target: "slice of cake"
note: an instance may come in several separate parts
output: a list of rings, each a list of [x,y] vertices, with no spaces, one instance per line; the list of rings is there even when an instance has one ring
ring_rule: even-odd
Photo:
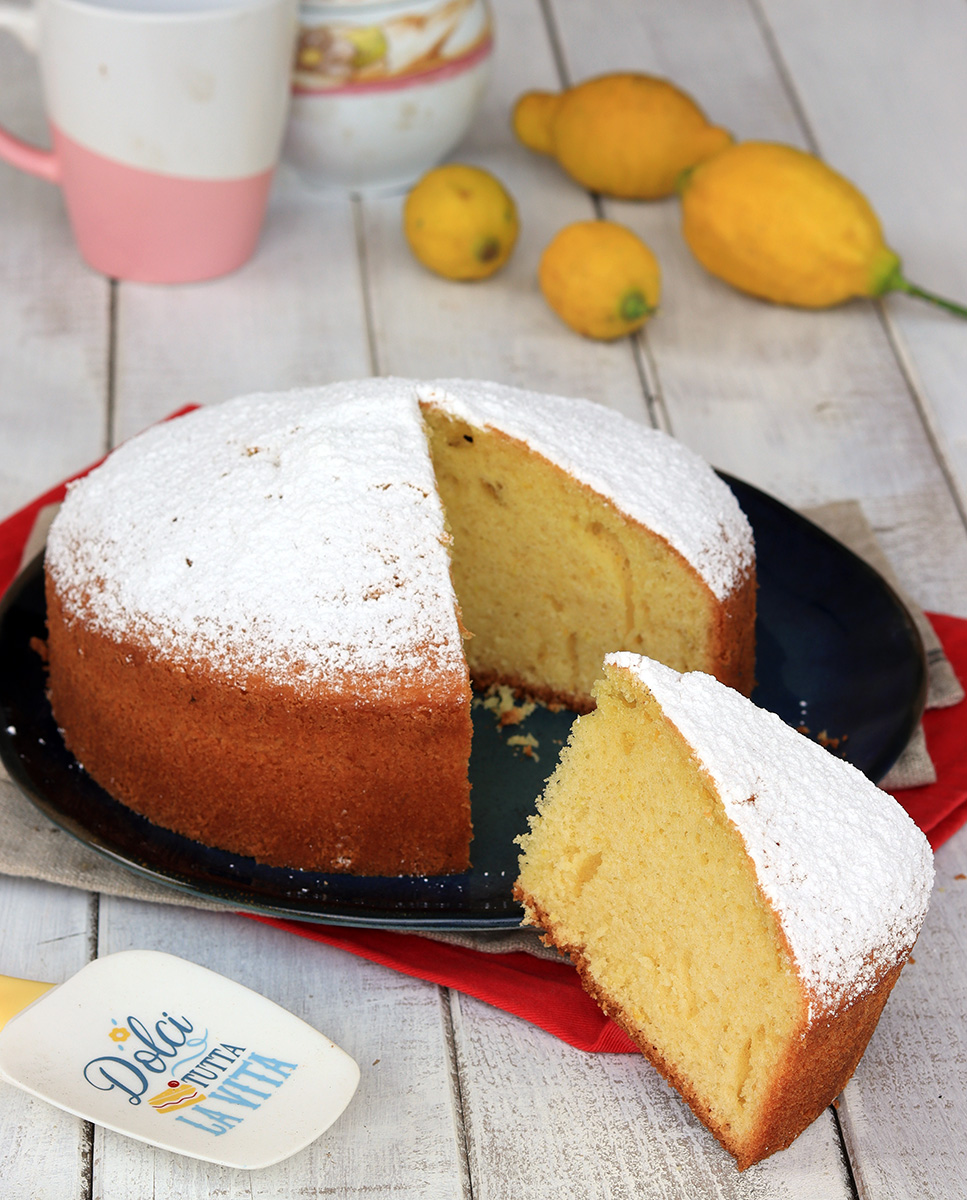
[[[856,1067],[923,923],[932,881],[932,856],[925,838],[898,804],[852,767],[704,673],[683,674],[634,654],[608,655],[594,713],[579,718],[522,844],[517,894],[547,942],[570,954],[587,989],[674,1087],[743,1169],[790,1143],[838,1094]]]

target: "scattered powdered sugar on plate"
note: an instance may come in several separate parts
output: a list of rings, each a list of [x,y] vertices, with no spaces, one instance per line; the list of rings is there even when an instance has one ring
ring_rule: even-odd
[[[730,489],[699,455],[665,433],[637,423],[619,413],[591,401],[557,397],[480,381],[442,380],[417,386],[420,398],[479,428],[493,427],[523,442],[614,502],[623,511],[667,540],[702,576],[718,600],[730,595],[755,560],[751,527]]]
[[[465,675],[461,636],[454,607],[443,517],[413,385],[376,380],[289,393],[243,397],[154,427],[120,447],[100,467],[72,487],[49,535],[47,564],[66,604],[100,630],[121,632],[174,658],[206,656],[225,676],[241,682],[253,668],[280,682],[311,681],[345,672],[401,674],[446,668]]]
[[[713,780],[727,812],[743,838],[764,893],[778,915],[801,974],[819,1008],[834,1007],[857,997],[915,941],[926,912],[933,878],[932,854],[927,840],[901,806],[856,769],[712,677],[701,673],[680,674],[654,661],[629,653],[609,655],[606,663],[628,670],[652,692],[667,718],[677,727]]]

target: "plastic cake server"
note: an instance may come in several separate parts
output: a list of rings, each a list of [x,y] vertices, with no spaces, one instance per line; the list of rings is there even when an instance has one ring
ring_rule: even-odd
[[[0,976],[0,1078],[67,1111],[134,1138],[188,1156],[236,1168],[255,1169],[271,1165],[299,1151],[326,1130],[344,1110],[356,1090],[361,1072],[353,1059],[318,1031],[261,995],[206,968],[165,953],[137,949],[94,960],[65,983],[54,985]]]

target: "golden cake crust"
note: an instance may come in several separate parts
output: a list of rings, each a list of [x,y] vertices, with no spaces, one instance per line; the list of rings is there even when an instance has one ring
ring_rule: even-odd
[[[466,679],[434,691],[432,702],[413,682],[380,680],[377,694],[367,702],[365,680],[354,680],[355,699],[317,689],[311,696],[250,674],[243,686],[227,684],[198,663],[179,667],[133,641],[105,636],[64,612],[60,595],[47,578],[50,686],[54,715],[78,761],[110,794],[156,823],[208,845],[226,847],[270,865],[377,875],[454,873],[469,867],[470,802],[466,766],[470,745],[469,684]]]

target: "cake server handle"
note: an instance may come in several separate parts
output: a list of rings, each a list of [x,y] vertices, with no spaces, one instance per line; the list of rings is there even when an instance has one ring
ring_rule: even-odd
[[[56,984],[24,979],[0,974],[0,1031],[16,1015],[48,991],[57,986]]]

